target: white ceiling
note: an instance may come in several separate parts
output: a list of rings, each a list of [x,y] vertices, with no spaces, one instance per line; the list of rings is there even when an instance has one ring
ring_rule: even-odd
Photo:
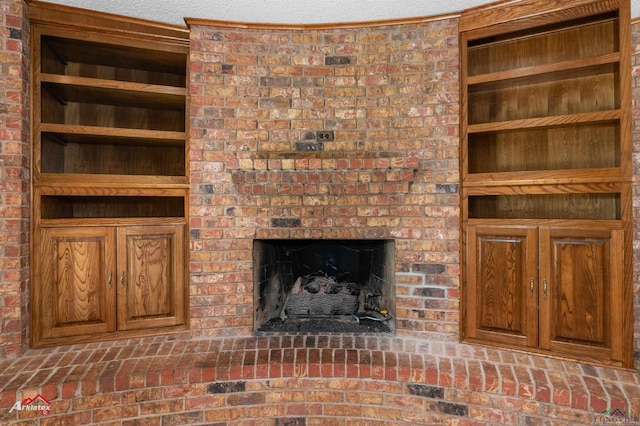
[[[491,2],[486,0],[45,0],[51,3],[61,4],[184,26],[184,18],[191,18],[258,23],[306,24],[339,23],[430,16],[459,12],[467,8]],[[631,0],[632,8],[632,17],[638,17],[640,13],[640,0]]]

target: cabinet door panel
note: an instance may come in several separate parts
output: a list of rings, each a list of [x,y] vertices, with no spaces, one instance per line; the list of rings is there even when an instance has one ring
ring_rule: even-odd
[[[623,284],[620,275],[623,270],[622,239],[622,230],[595,227],[587,229],[564,229],[542,228],[540,232],[541,244],[541,279],[543,284],[540,289],[540,319],[541,323],[540,336],[541,348],[584,355],[590,353],[601,359],[611,359],[611,351],[620,333],[622,321],[617,319],[622,313],[623,300],[617,295],[622,293],[615,290]]]
[[[112,229],[104,228],[45,228],[42,232],[42,251],[41,255],[42,265],[40,277],[42,294],[42,336],[46,338],[75,336],[109,332],[115,330],[115,260],[114,247],[115,235]]]
[[[118,325],[121,330],[170,326],[184,323],[184,243],[182,226],[146,226],[118,228],[118,263],[119,267],[118,298]]]
[[[535,289],[537,278],[537,232],[535,228],[470,227],[468,232],[467,289],[466,293],[467,323],[467,337],[502,344],[533,347],[537,344],[537,293]]]

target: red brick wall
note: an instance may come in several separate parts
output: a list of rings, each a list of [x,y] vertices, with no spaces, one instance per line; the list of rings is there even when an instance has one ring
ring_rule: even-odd
[[[202,25],[191,25],[191,178],[193,186],[191,202],[192,271],[191,298],[192,330],[199,335],[251,334],[253,329],[252,238],[394,239],[396,244],[396,333],[458,340],[459,306],[459,119],[458,20],[451,18],[406,24],[349,28],[289,30],[256,28],[239,29]],[[315,131],[334,130],[336,140],[324,143],[322,152],[302,152],[297,148],[317,145]]]
[[[27,346],[28,306],[28,281],[29,251],[28,240],[29,218],[29,174],[30,152],[29,144],[28,75],[28,38],[29,34],[25,6],[21,0],[0,0],[0,104],[0,218],[0,303],[0,358],[18,356]]]

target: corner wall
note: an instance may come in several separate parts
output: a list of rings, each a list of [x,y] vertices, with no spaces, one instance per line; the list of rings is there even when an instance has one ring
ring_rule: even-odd
[[[20,0],[0,0],[0,100],[0,358],[19,356],[28,346],[29,300],[28,282],[29,276],[29,224],[30,168],[29,113],[29,31],[26,4]]]

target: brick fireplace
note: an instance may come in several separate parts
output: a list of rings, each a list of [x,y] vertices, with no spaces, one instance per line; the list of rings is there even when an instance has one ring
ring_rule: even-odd
[[[338,425],[479,424],[591,424],[604,419],[600,414],[614,408],[640,414],[640,389],[636,370],[618,370],[529,354],[459,343],[458,53],[456,16],[363,26],[237,28],[220,23],[191,20],[191,200],[190,331],[179,334],[33,350],[28,350],[28,208],[29,143],[27,58],[7,54],[16,64],[4,68],[10,87],[22,87],[22,97],[7,92],[7,110],[5,153],[5,234],[3,307],[0,367],[0,422],[55,424],[278,424]],[[261,280],[254,257],[256,244],[290,247],[318,242],[392,245],[390,292],[382,305],[393,312],[393,333],[257,333],[256,300]],[[6,52],[27,52],[26,4],[18,0],[1,1],[0,14],[10,30],[4,37]],[[51,414],[41,420],[38,413],[8,411],[17,402],[40,393],[51,402]],[[633,28],[634,46],[640,45],[639,23]]]
[[[400,25],[346,26],[319,30],[308,28],[234,28],[191,19],[191,179],[193,187],[191,205],[192,266],[191,303],[192,333],[202,336],[251,335],[257,327],[254,306],[256,280],[252,249],[255,241],[389,241],[396,247],[389,280],[393,283],[393,299],[384,302],[393,308],[395,333],[449,340],[458,340],[459,232],[458,161],[458,39],[456,18],[441,18]]]

